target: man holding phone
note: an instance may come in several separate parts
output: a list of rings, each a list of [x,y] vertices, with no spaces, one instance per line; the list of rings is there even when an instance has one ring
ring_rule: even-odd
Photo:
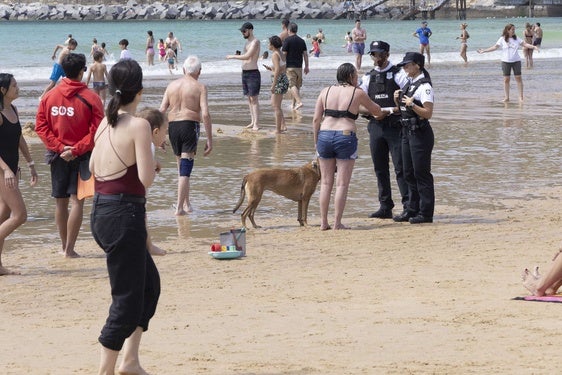
[[[261,85],[261,75],[257,63],[260,53],[260,41],[252,35],[254,29],[253,24],[249,22],[245,22],[239,30],[242,34],[246,42],[243,53],[225,56],[227,60],[233,59],[242,60],[242,77],[243,93],[248,96],[248,101],[251,118],[251,123],[245,127],[255,131],[259,130],[259,96]]]

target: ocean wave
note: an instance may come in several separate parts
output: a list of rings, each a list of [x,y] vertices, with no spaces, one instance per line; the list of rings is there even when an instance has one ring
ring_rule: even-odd
[[[42,80],[47,81],[51,73],[52,66],[42,66],[38,67],[15,67],[6,69],[3,71],[14,75],[18,81],[25,82],[40,81]],[[334,70],[343,63],[347,62],[354,63],[355,59],[354,55],[350,54],[344,55],[323,55],[318,58],[310,57],[310,70]],[[214,61],[202,61],[202,78],[207,75],[228,74],[235,74],[240,73],[240,61],[214,60]],[[143,69],[143,73],[145,77],[154,77],[171,76],[166,62],[158,62],[153,66],[147,66],[145,62],[139,62]],[[457,51],[451,52],[431,53],[431,64],[457,64],[463,63]],[[468,51],[468,57],[469,63],[489,61],[499,61],[501,54],[499,51],[483,54],[479,54],[475,51]],[[553,48],[549,49],[544,49],[539,52],[535,52],[533,56],[534,60],[549,59],[560,59],[562,56],[562,48]],[[403,54],[401,53],[395,53],[389,58],[394,64],[399,63]],[[371,66],[369,56],[365,55],[363,61],[363,70]],[[260,70],[265,73],[269,74],[261,64],[269,64],[270,60],[260,60]],[[182,74],[181,63],[177,70],[172,71],[173,76]],[[115,62],[115,60],[110,60],[105,63],[109,70]]]

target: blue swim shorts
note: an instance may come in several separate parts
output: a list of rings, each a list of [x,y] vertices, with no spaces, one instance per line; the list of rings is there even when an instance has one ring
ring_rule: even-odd
[[[358,147],[358,140],[355,132],[349,131],[342,131],[320,130],[318,136],[316,148],[319,157],[325,159],[332,159],[334,158],[342,160],[350,160],[357,159],[358,155],[357,151]]]
[[[364,53],[365,47],[365,43],[353,43],[352,46],[352,50],[354,54],[359,54],[363,55]]]
[[[65,74],[63,69],[61,65],[57,63],[54,63],[51,75],[49,79],[54,82],[57,82],[61,77],[65,77]]]
[[[259,95],[261,86],[261,76],[260,71],[256,69],[257,70],[243,70],[242,73],[243,95],[252,97]]]

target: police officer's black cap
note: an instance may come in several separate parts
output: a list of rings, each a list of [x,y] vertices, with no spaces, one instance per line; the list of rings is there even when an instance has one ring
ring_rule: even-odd
[[[383,41],[372,41],[370,45],[370,49],[369,53],[380,52],[389,52],[390,48],[389,44]]]
[[[239,30],[242,31],[242,32],[250,29],[253,30],[254,28],[253,24],[249,22],[245,22]]]
[[[421,54],[417,52],[407,52],[404,57],[402,62],[396,65],[400,67],[412,62],[420,66],[420,68],[424,68],[425,59],[424,55]]]

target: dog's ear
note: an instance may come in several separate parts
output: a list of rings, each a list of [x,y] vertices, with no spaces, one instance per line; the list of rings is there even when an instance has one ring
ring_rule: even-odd
[[[319,174],[320,174],[320,170],[318,160],[317,158],[313,160],[312,159],[311,163],[313,170],[314,170]]]

